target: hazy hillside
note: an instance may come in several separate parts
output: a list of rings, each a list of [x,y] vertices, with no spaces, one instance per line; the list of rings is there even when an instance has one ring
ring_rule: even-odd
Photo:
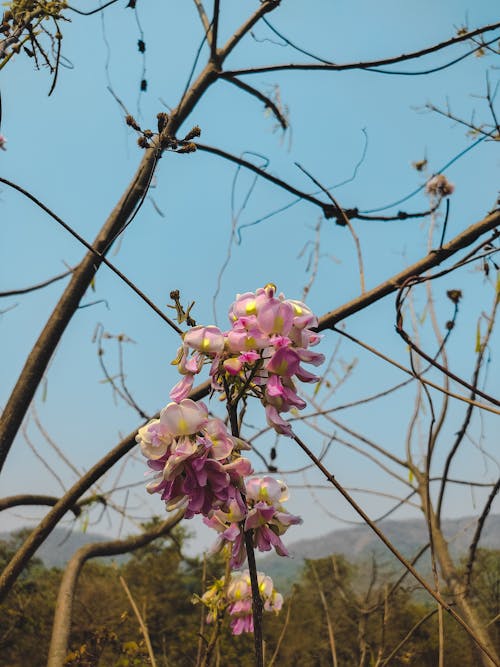
[[[335,554],[340,554],[357,561],[371,558],[373,554],[379,562],[392,563],[397,562],[367,526],[332,531],[318,538],[286,544],[293,558],[281,558],[274,555],[259,558],[259,568],[264,570],[281,586],[291,583],[307,558],[315,559]],[[89,542],[105,541],[110,538],[96,533],[70,532],[66,529],[56,528],[36,554],[48,566],[62,567],[80,546]],[[416,519],[398,521],[390,520],[380,523],[381,529],[405,556],[412,556],[427,540],[426,528],[423,521]],[[461,555],[466,552],[476,525],[476,519],[469,517],[444,521],[443,526],[446,538],[450,541],[452,553]],[[487,520],[482,535],[481,546],[493,549],[500,549],[500,515],[491,515]],[[10,533],[0,532],[0,539],[8,539]]]
[[[36,556],[41,559],[47,567],[63,567],[77,549],[86,544],[109,540],[109,536],[94,533],[77,531],[72,532],[68,529],[57,527],[49,536],[45,542],[36,552]],[[12,533],[4,532],[0,532],[0,540],[8,540]],[[118,556],[114,558],[118,561],[123,561],[124,556]]]
[[[374,556],[378,562],[397,565],[397,561],[367,525],[358,527],[332,531],[321,537],[309,540],[298,541],[287,545],[292,558],[282,558],[272,555],[259,559],[259,568],[266,571],[280,588],[288,588],[302,567],[305,559],[315,559],[335,554],[341,554],[353,561],[368,560]],[[418,519],[383,521],[378,525],[404,556],[412,557],[428,539],[425,523]],[[453,555],[461,555],[466,553],[476,526],[476,518],[466,517],[458,519],[443,520],[443,529]],[[500,549],[500,515],[491,515],[487,520],[483,530],[480,546],[492,549]],[[422,567],[427,567],[424,559]]]

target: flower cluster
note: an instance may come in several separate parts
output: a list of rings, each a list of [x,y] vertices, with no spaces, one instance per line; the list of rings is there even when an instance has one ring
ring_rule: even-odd
[[[276,287],[270,284],[254,293],[239,295],[228,311],[231,327],[226,333],[214,326],[195,326],[186,332],[174,363],[183,376],[170,393],[172,401],[161,411],[160,416],[139,429],[136,438],[155,478],[147,486],[149,493],[159,493],[168,510],[183,507],[186,519],[201,514],[205,523],[219,533],[215,549],[228,552],[230,569],[241,568],[247,556],[245,536],[251,535],[254,547],[261,551],[275,550],[281,557],[289,554],[280,538],[291,525],[301,523],[301,519],[287,512],[281,504],[289,497],[286,484],[271,477],[249,477],[253,472],[249,460],[241,456],[241,451],[250,448],[244,441],[228,432],[226,425],[221,419],[209,415],[206,405],[187,398],[194,380],[205,364],[209,364],[212,388],[223,393],[233,415],[240,399],[250,395],[258,398],[264,406],[268,424],[280,434],[292,435],[290,424],[280,415],[295,409],[303,409],[307,403],[297,395],[295,381],[314,382],[319,379],[303,367],[301,363],[321,364],[325,357],[308,349],[321,339],[313,330],[318,321],[306,304],[275,295]],[[247,571],[233,575],[229,581],[220,580],[200,598],[210,608],[209,619],[213,620],[227,608],[232,619],[231,626],[234,634],[253,631],[251,582]],[[259,573],[259,590],[266,610],[280,611],[283,598],[274,591],[271,579]]]
[[[201,600],[209,610],[207,617],[207,623],[214,622],[226,608],[231,618],[230,626],[234,635],[253,632],[252,601],[251,581],[249,571],[245,570],[231,575],[227,586],[225,579],[218,580],[206,591]],[[264,610],[269,612],[273,611],[277,613],[281,610],[283,603],[283,596],[275,590],[272,579],[261,572],[257,572],[259,592],[263,602]]]
[[[170,395],[173,401],[180,401],[189,394],[196,374],[200,372],[205,362],[211,362],[210,374],[213,389],[225,392],[228,399],[247,394],[259,398],[264,406],[268,424],[281,434],[292,435],[290,424],[281,417],[281,413],[287,412],[294,408],[303,409],[307,404],[296,392],[295,379],[305,382],[316,382],[319,378],[302,367],[302,362],[317,366],[323,363],[325,356],[307,349],[319,342],[320,336],[312,330],[317,324],[317,319],[309,308],[299,301],[285,299],[283,295],[275,296],[276,290],[274,285],[269,284],[255,292],[239,295],[228,311],[232,329],[224,332],[214,326],[195,326],[183,336],[183,345],[174,361],[183,377],[175,386]]]
[[[0,134],[0,149],[5,151],[6,150],[5,145],[7,141],[7,140],[4,136]]]
[[[171,402],[160,412],[160,418],[151,421],[140,429],[136,438],[140,445],[142,453],[148,458],[148,465],[155,474],[155,479],[146,486],[150,493],[160,493],[168,510],[182,506],[186,508],[185,518],[190,518],[196,514],[207,516],[216,509],[228,510],[233,506],[238,507],[240,512],[246,512],[246,504],[242,497],[243,477],[252,473],[250,461],[240,455],[240,449],[248,449],[248,445],[238,438],[229,435],[223,421],[215,417],[209,418],[206,406],[201,402],[196,403],[188,398],[179,403]]]
[[[217,510],[208,518],[204,518],[204,524],[218,531],[219,535],[213,551],[219,551],[227,546],[231,551],[230,567],[235,568],[242,567],[246,557],[244,539],[244,532],[252,529],[254,547],[261,551],[270,551],[273,547],[279,556],[289,556],[281,537],[291,525],[302,523],[302,519],[285,511],[281,503],[288,499],[288,490],[286,484],[271,477],[267,476],[262,478],[254,477],[247,479],[245,483],[246,511],[241,513],[239,506],[233,501],[228,512]]]

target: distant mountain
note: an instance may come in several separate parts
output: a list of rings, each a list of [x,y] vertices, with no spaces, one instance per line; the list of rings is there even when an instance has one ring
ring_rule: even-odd
[[[74,531],[58,527],[54,530],[36,552],[35,556],[41,559],[46,567],[64,567],[75,551],[85,544],[110,540],[110,536],[94,533]],[[0,532],[0,540],[9,540],[13,534],[19,531],[14,531],[10,532]],[[118,562],[122,562],[127,556],[117,556],[113,558]]]
[[[305,559],[318,559],[339,553],[352,562],[365,562],[374,557],[378,563],[395,567],[399,564],[396,559],[368,526],[363,525],[358,527],[331,531],[322,537],[286,544],[292,558],[282,558],[274,554],[259,559],[258,567],[271,577],[278,588],[287,591],[296,579],[304,564]],[[412,558],[429,539],[424,521],[419,519],[397,520],[388,520],[380,523],[379,528],[405,557]],[[466,555],[477,524],[477,518],[465,517],[458,519],[447,519],[443,521],[443,530],[453,556]],[[491,549],[500,549],[500,515],[492,515],[487,518],[481,537],[480,546]],[[423,560],[420,568],[427,569],[429,560]]]
[[[304,564],[304,559],[316,559],[336,554],[341,554],[351,561],[360,562],[369,560],[373,557],[381,564],[396,565],[397,561],[368,526],[359,526],[354,528],[335,530],[317,538],[289,543],[284,539],[292,558],[284,558],[272,555],[258,558],[258,567],[271,576],[278,587],[287,590],[296,579]],[[57,527],[35,554],[48,566],[63,567],[75,551],[85,544],[109,540],[109,536],[92,533],[77,532]],[[419,519],[397,520],[388,520],[380,523],[379,527],[404,556],[411,558],[428,539],[424,521]],[[453,556],[466,554],[476,526],[477,519],[470,517],[456,519],[443,520],[444,535],[449,542]],[[500,515],[490,515],[487,520],[483,529],[480,546],[492,549],[500,549]],[[8,540],[12,533],[0,532],[0,540]],[[123,560],[127,556],[120,556],[117,560]]]

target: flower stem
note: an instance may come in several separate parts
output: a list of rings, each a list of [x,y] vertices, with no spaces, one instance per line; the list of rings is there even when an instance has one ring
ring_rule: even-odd
[[[262,627],[263,605],[259,589],[255,557],[253,545],[253,530],[245,531],[245,544],[247,553],[248,565],[250,575],[252,595],[252,610],[254,630],[255,663],[256,667],[264,667],[263,654],[263,631]]]
[[[254,631],[255,663],[256,667],[264,667],[263,650],[263,634],[262,627],[263,605],[259,589],[256,564],[253,543],[253,530],[244,531],[245,544],[251,583],[252,597],[252,611]],[[230,400],[226,384],[226,395],[228,398],[227,408],[232,435],[239,438],[239,431],[237,415],[237,403]]]

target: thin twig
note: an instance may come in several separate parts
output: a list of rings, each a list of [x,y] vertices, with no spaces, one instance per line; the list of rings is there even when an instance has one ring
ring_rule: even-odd
[[[421,57],[444,49],[461,42],[466,41],[478,35],[500,28],[500,21],[457,36],[437,44],[406,54],[402,54],[383,59],[367,61],[361,61],[354,63],[337,64],[330,61],[317,58],[322,63],[301,63],[279,64],[274,65],[235,70],[224,72],[223,76],[239,75],[288,70],[325,70],[338,71],[358,69],[364,69],[383,66],[420,58]]]
[[[137,619],[145,641],[152,667],[157,667],[157,665],[152,647],[150,638],[147,626],[141,614],[126,582],[124,578],[120,574],[119,580],[125,592]]]
[[[365,294],[365,286],[364,271],[362,255],[359,239],[349,219],[341,207],[331,193],[316,179],[305,169],[300,164],[296,162],[296,166],[314,182],[330,200],[335,207],[338,214],[348,228],[353,238],[355,245],[357,254],[361,289],[361,294]]]
[[[317,458],[314,454],[295,433],[292,437],[305,453],[352,507],[363,519],[370,527],[385,545],[413,576],[425,589],[462,627],[494,665],[500,666],[490,651],[476,635],[474,631],[470,627],[441,596],[439,593],[435,592],[411,564],[396,548],[392,543],[356,502],[347,492],[344,488]]]

